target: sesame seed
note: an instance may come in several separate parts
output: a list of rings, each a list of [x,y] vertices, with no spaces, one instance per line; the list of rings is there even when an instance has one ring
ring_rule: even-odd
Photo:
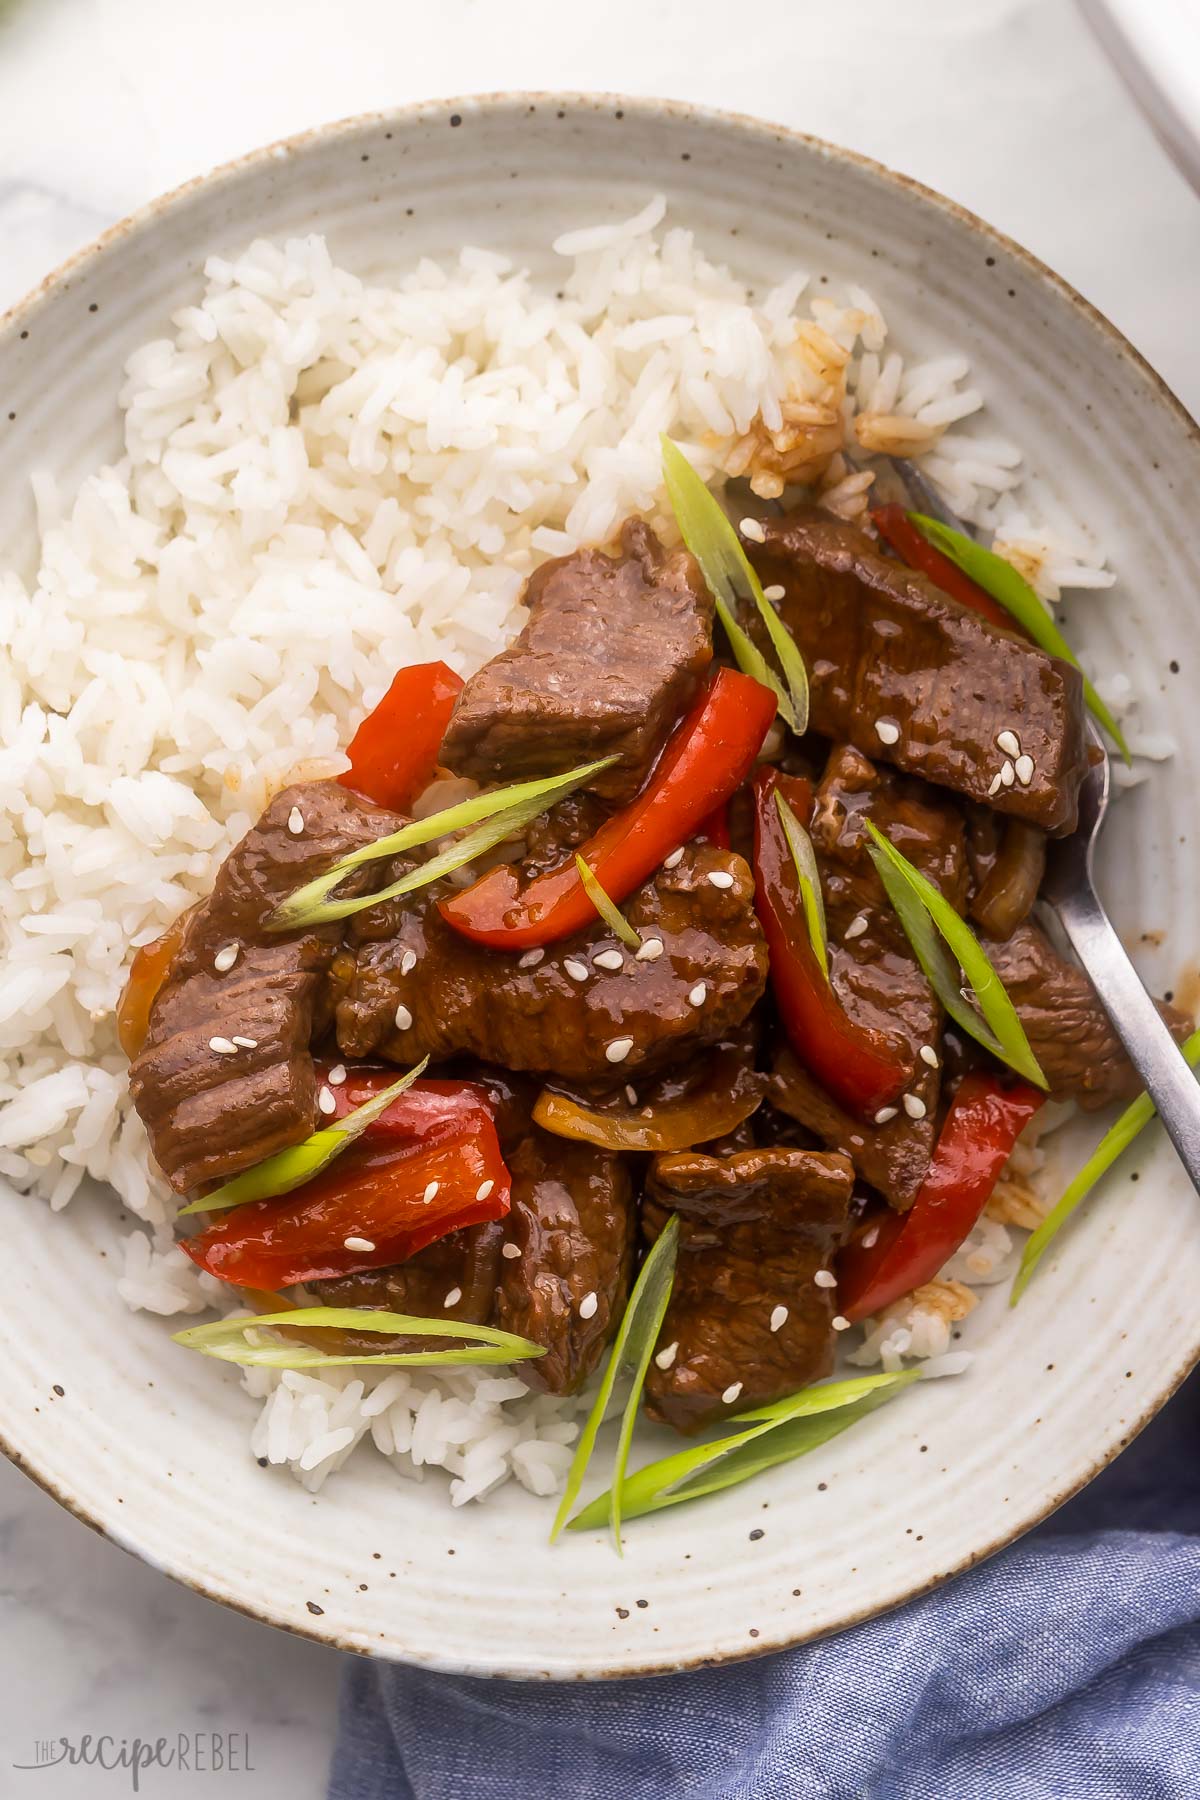
[[[708,874],[707,879],[714,888],[725,890],[732,888],[734,884],[734,876],[731,872],[723,870],[714,870]]]
[[[528,951],[519,958],[518,968],[525,969],[537,966],[544,958],[544,949],[536,946]]]
[[[399,1003],[396,1009],[394,1020],[396,1028],[402,1032],[410,1029],[413,1022],[412,1014],[405,1004]]]
[[[408,975],[415,968],[418,959],[415,951],[410,948],[404,951],[399,966],[399,971],[402,976]]]
[[[573,958],[565,958],[563,965],[564,972],[573,980],[577,982],[583,982],[588,979],[589,971],[586,965],[577,959]]]
[[[447,1293],[444,1299],[443,1304],[444,1308],[449,1308],[455,1306],[462,1298],[462,1292],[461,1288],[456,1286]]]
[[[907,1093],[903,1097],[902,1104],[907,1115],[914,1120],[918,1120],[926,1116],[927,1109],[925,1103],[917,1094]]]
[[[892,720],[884,718],[875,720],[875,732],[882,743],[889,746],[897,743],[900,735],[899,726]]]
[[[825,1289],[831,1289],[837,1286],[837,1278],[831,1271],[822,1268],[815,1272],[813,1279],[816,1286]]]
[[[343,1240],[344,1248],[354,1252],[369,1253],[376,1249],[375,1241],[359,1236],[348,1236]]]
[[[638,1106],[638,1098],[636,1090],[632,1085],[627,1085],[624,1090],[626,1099],[628,1103],[632,1108]]]
[[[678,1349],[678,1342],[673,1342],[656,1354],[654,1359],[657,1367],[664,1371],[670,1368],[675,1361]]]
[[[476,1201],[481,1202],[486,1201],[494,1189],[494,1181],[490,1178],[484,1180],[477,1189],[476,1194]]]
[[[873,1226],[862,1238],[862,1246],[867,1249],[872,1248],[878,1240],[879,1236],[879,1226]]]
[[[839,1314],[834,1316],[831,1321],[831,1325],[832,1329],[839,1332],[850,1328],[851,1321]]]
[[[633,1039],[629,1037],[623,1037],[612,1041],[606,1048],[606,1059],[611,1063],[619,1063],[627,1057],[633,1046]]]
[[[579,1305],[579,1316],[586,1321],[594,1316],[598,1307],[598,1298],[593,1290],[584,1296]]]
[[[297,836],[303,834],[305,823],[304,818],[298,806],[293,806],[288,816],[287,825],[290,833]]]
[[[330,1069],[327,1079],[330,1086],[339,1086],[345,1083],[348,1075],[344,1064],[340,1063]]]
[[[234,941],[220,948],[213,959],[213,966],[215,971],[222,974],[230,971],[236,962],[240,953],[240,945]]]
[[[699,982],[689,991],[688,998],[689,1004],[697,1008],[703,1005],[707,997],[707,988],[705,983]]]
[[[636,954],[636,960],[643,961],[651,961],[656,960],[662,955],[664,946],[662,940],[658,938],[645,939]]]
[[[1028,786],[1032,780],[1035,768],[1034,760],[1029,754],[1022,754],[1016,758],[1014,768],[1017,779],[1023,786]]]
[[[596,965],[606,970],[613,971],[620,971],[624,966],[624,958],[618,950],[606,950],[597,954],[593,959]]]
[[[516,1260],[520,1258],[521,1254],[520,1248],[514,1243],[510,1242],[506,1242],[502,1247],[501,1253],[504,1258],[510,1260]]]
[[[439,1181],[435,1179],[429,1182],[424,1191],[423,1198],[423,1203],[427,1205],[432,1203],[439,1191],[440,1187]]]
[[[874,1116],[874,1123],[881,1125],[886,1124],[897,1116],[897,1108],[890,1106],[884,1106],[877,1111]]]
[[[240,1035],[234,1035],[231,1040],[232,1044],[237,1048],[251,1050],[258,1048],[258,1040],[251,1037]]]
[[[764,544],[766,540],[764,529],[760,522],[752,518],[748,517],[741,520],[739,528],[742,536],[757,544]]]
[[[220,1055],[235,1055],[237,1047],[230,1039],[219,1036],[215,1036],[209,1039],[209,1049]]]
[[[1011,787],[1015,780],[1015,771],[1012,762],[1006,759],[999,772],[999,780],[1001,785],[1005,787]]]
[[[866,913],[859,913],[850,923],[845,930],[844,937],[847,941],[857,938],[867,931],[869,922]]]
[[[1019,738],[1013,730],[1005,729],[998,733],[995,740],[997,747],[1007,756],[1015,758],[1021,754],[1021,747]]]
[[[770,1316],[770,1331],[774,1333],[778,1332],[786,1321],[789,1315],[789,1309],[784,1305],[780,1304],[775,1306]]]
[[[993,778],[987,791],[989,797],[995,796],[1003,784],[1001,776],[998,772]]]
[[[318,1095],[318,1106],[321,1113],[327,1115],[335,1113],[337,1109],[337,1101],[332,1091],[326,1084],[320,1088]]]
[[[664,860],[663,867],[670,870],[676,868],[682,860],[683,854],[683,849],[681,846],[669,854]]]
[[[765,598],[771,601],[778,601],[784,599],[786,590],[782,584],[773,584],[764,588],[763,592]]]
[[[725,1389],[722,1395],[722,1402],[730,1406],[736,1401],[742,1392],[743,1384],[740,1380],[733,1383]]]
[[[922,1061],[926,1063],[929,1067],[936,1069],[939,1065],[939,1060],[936,1052],[930,1045],[925,1045],[920,1048],[919,1054]]]

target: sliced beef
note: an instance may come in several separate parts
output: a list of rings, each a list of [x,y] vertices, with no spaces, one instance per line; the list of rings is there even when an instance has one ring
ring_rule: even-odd
[[[570,1080],[621,1080],[725,1036],[745,1019],[766,985],[767,954],[753,908],[753,884],[747,864],[730,852],[693,843],[674,869],[662,868],[622,909],[644,939],[659,939],[664,949],[656,960],[639,960],[601,925],[531,959],[476,946],[443,923],[435,903],[442,888],[423,890],[402,906],[373,908],[356,918],[357,949],[333,971],[340,990],[336,1011],[338,1040],[343,1053],[359,1058],[377,1052],[406,1065],[428,1054],[437,1061],[463,1052],[515,1070],[539,1070]],[[728,889],[712,885],[708,875],[729,872],[734,880]],[[629,1049],[616,1061],[607,1052],[627,1041]],[[610,970],[597,959],[620,956],[620,966]]]
[[[1069,832],[1076,823],[1078,789],[1086,767],[1082,678],[1076,669],[959,606],[925,577],[882,555],[863,533],[817,509],[803,508],[764,522],[765,545],[747,545],[764,583],[783,586],[780,615],[806,658],[810,677],[813,729],[967,797],[1056,833]],[[1030,781],[991,789],[1006,759],[995,740],[1005,729],[1014,732],[1034,765]]]
[[[1074,1098],[1085,1111],[1134,1098],[1143,1086],[1087,977],[1078,967],[1064,959],[1037,925],[1026,922],[1005,941],[984,944],[995,971],[1009,993],[1055,1099]],[[1193,1029],[1190,1019],[1161,1001],[1158,1008],[1179,1042]]]
[[[130,1067],[131,1094],[148,1133],[153,1155],[175,1190],[182,1193],[204,1181],[224,1179],[309,1135],[316,1119],[316,1085],[309,1045],[326,1020],[324,979],[341,932],[336,925],[282,936],[266,931],[265,922],[279,902],[342,855],[398,827],[402,821],[332,781],[291,786],[281,792],[220,867],[211,895],[188,915],[180,946],[151,1010],[147,1040]],[[233,945],[238,952],[229,970],[217,968],[218,955]],[[355,878],[359,891],[373,876],[368,869]],[[213,1039],[233,1048],[213,1049]]]
[[[674,1285],[659,1340],[662,1348],[650,1364],[645,1391],[648,1415],[689,1435],[716,1419],[783,1397],[830,1372],[833,1361],[834,1290],[814,1284],[815,1273],[830,1266],[845,1229],[853,1181],[852,1167],[845,1157],[798,1149],[749,1150],[719,1158],[695,1152],[656,1158],[648,1187],[645,1220],[649,1235],[655,1237],[672,1211],[680,1216],[680,1238]]]
[[[447,1318],[475,1324],[493,1323],[496,1287],[501,1265],[501,1250],[506,1238],[507,1220],[497,1220],[453,1231],[399,1265],[308,1283],[313,1304],[352,1308],[380,1308],[419,1317]],[[359,1334],[355,1342],[363,1342],[377,1352],[388,1342],[378,1334]]]
[[[613,753],[619,760],[594,780],[594,791],[613,798],[628,798],[639,787],[667,734],[694,697],[711,656],[713,601],[687,551],[666,552],[648,525],[631,519],[622,529],[619,555],[587,549],[543,565],[530,579],[524,596],[530,619],[516,640],[466,683],[444,739],[440,758],[448,768],[486,783],[555,773]]]

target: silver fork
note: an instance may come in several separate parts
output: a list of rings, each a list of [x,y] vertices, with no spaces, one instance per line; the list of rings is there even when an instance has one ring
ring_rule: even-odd
[[[1142,982],[1096,892],[1094,884],[1094,852],[1109,802],[1111,779],[1108,751],[1095,725],[1088,719],[1088,741],[1092,752],[1099,751],[1080,787],[1078,825],[1070,836],[1050,840],[1041,898],[1052,907],[1158,1112],[1193,1184],[1200,1190],[1200,1088]],[[910,503],[969,536],[975,533],[952,513],[930,482],[910,461],[887,459]]]

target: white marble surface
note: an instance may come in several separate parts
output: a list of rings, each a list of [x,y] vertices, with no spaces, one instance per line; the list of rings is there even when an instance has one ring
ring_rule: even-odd
[[[868,152],[961,200],[1039,253],[1109,314],[1196,412],[1200,412],[1200,349],[1193,323],[1200,282],[1200,206],[1161,152],[1066,0],[768,0],[748,12],[710,0],[460,0],[205,0],[200,7],[154,0],[0,0],[0,307],[106,226],[156,193],[254,145],[329,119],[420,98],[519,87],[597,88],[679,96],[768,116]],[[0,1793],[62,1797],[128,1792],[128,1777],[71,1769],[15,1774],[41,1737],[218,1730],[249,1732],[254,1773],[223,1778],[241,1794],[313,1800],[323,1791],[340,1658],[236,1616],[174,1586],[87,1532],[6,1465],[0,1471]],[[141,1790],[155,1797],[196,1793],[196,1775],[149,1772]]]

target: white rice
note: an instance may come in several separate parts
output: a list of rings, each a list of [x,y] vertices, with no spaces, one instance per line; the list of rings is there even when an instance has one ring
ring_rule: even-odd
[[[114,1018],[130,954],[209,888],[217,864],[286,779],[343,769],[342,745],[403,663],[441,656],[465,674],[499,649],[519,624],[522,582],[543,557],[604,540],[627,513],[648,515],[669,532],[659,481],[661,431],[683,441],[706,477],[745,461],[747,441],[781,442],[790,405],[836,423],[836,439],[853,445],[856,413],[878,434],[920,439],[926,465],[959,511],[1007,532],[1043,595],[1111,581],[1091,544],[1053,540],[1026,510],[1019,450],[975,428],[983,397],[954,353],[906,363],[866,290],[806,298],[808,278],[799,271],[756,301],[682,229],[664,229],[661,196],[627,222],[572,231],[555,245],[565,262],[556,299],[500,255],[469,248],[448,268],[426,261],[378,286],[334,265],[322,238],[252,243],[240,257],[211,257],[194,299],[125,365],[123,455],[65,496],[50,472],[33,480],[42,541],[36,579],[0,576],[0,1173],[61,1209],[86,1175],[111,1185],[146,1228],[130,1236],[119,1290],[130,1306],[164,1314],[198,1312],[220,1291],[170,1245],[174,1201],[150,1165],[144,1132],[130,1104]],[[480,1497],[510,1474],[538,1493],[561,1480],[576,1403],[531,1399],[513,1378],[249,1374],[245,1387],[263,1403],[252,1447],[314,1487],[368,1435],[402,1473],[449,1469],[455,1501]],[[870,476],[835,459],[824,475],[827,502],[852,517],[864,507]]]

